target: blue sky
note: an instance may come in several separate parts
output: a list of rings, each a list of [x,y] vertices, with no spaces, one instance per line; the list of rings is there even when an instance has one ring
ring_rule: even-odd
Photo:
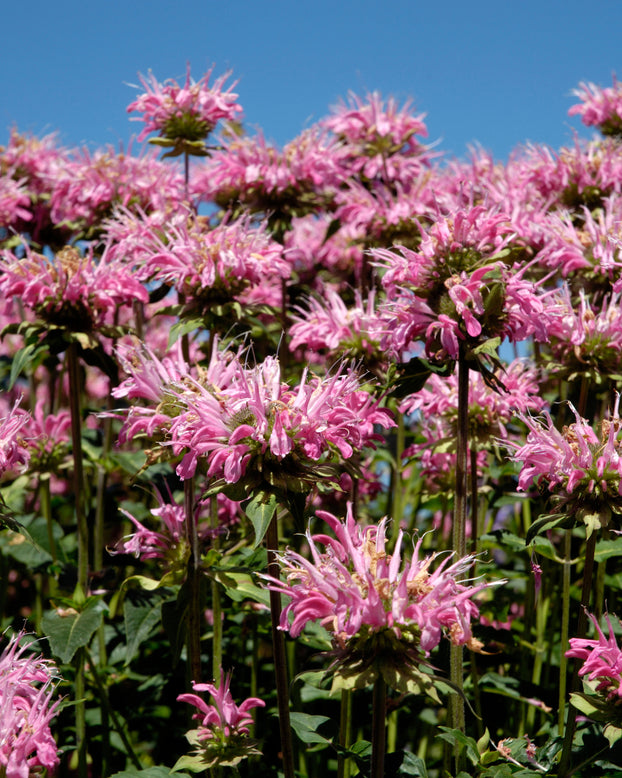
[[[0,144],[6,141],[11,126],[39,135],[57,130],[64,146],[86,143],[90,148],[126,142],[142,125],[129,121],[125,109],[136,95],[137,73],[152,70],[158,79],[183,78],[188,61],[197,80],[213,63],[215,76],[231,68],[248,128],[262,127],[267,138],[282,144],[323,116],[349,89],[361,94],[375,89],[402,102],[411,97],[418,112],[425,112],[431,140],[446,154],[465,157],[468,145],[477,142],[503,160],[517,144],[529,141],[545,143],[557,148],[572,141],[572,127],[590,135],[567,111],[574,101],[571,92],[582,79],[609,86],[614,70],[622,79],[622,1],[549,0],[513,2],[502,0],[443,1],[434,4],[408,0],[304,0],[202,0],[104,0],[97,2],[66,0],[32,0],[28,3],[6,3],[2,14],[3,44],[0,50]]]

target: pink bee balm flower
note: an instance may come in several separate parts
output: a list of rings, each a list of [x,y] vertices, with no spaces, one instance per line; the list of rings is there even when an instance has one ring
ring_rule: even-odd
[[[586,126],[597,126],[604,135],[611,135],[618,136],[622,135],[622,85],[613,75],[613,86],[604,88],[589,82],[583,82],[572,93],[582,101],[572,106],[568,111],[569,115],[579,115]]]
[[[579,676],[586,676],[590,682],[597,681],[596,691],[601,693],[609,700],[613,700],[619,703],[622,698],[622,650],[617,642],[609,616],[604,616],[609,628],[609,637],[605,636],[595,616],[590,613],[590,618],[594,624],[597,634],[596,639],[576,638],[569,638],[570,649],[566,651],[566,656],[582,660],[583,663],[579,671]]]
[[[0,656],[0,773],[7,778],[26,778],[39,773],[39,768],[53,770],[59,763],[57,747],[50,730],[50,723],[60,703],[60,699],[53,702],[54,692],[54,667],[51,662],[38,656],[25,654],[27,647],[18,645],[24,633],[13,637]]]
[[[516,448],[512,458],[523,463],[517,484],[520,490],[527,490],[533,482],[541,489],[546,487],[555,497],[566,514],[570,517],[585,521],[589,536],[595,527],[608,525],[611,515],[622,513],[622,427],[618,411],[620,398],[618,394],[611,418],[601,421],[599,435],[579,414],[569,402],[576,421],[559,431],[555,427],[549,414],[545,411],[541,421],[522,414],[516,414],[527,426],[529,431],[526,443],[522,446],[508,441],[506,445]]]
[[[231,674],[224,675],[221,669],[220,685],[193,682],[193,689],[197,692],[208,693],[212,696],[213,704],[208,704],[198,694],[188,693],[177,696],[177,701],[186,702],[196,707],[197,713],[193,714],[193,718],[199,721],[199,727],[187,736],[190,743],[195,746],[195,756],[205,768],[214,765],[233,765],[250,755],[258,753],[255,741],[249,738],[249,728],[253,722],[250,712],[253,708],[265,706],[265,702],[258,698],[248,698],[238,706],[234,701],[230,690]]]
[[[148,302],[148,293],[129,268],[119,261],[109,260],[105,251],[98,260],[90,248],[84,256],[74,247],[66,246],[51,259],[26,247],[24,258],[19,258],[9,251],[3,251],[0,260],[0,291],[7,297],[19,297],[24,305],[46,321],[79,332],[90,332],[112,324],[118,307],[135,301]]]
[[[225,83],[230,73],[220,76],[209,86],[212,68],[197,82],[192,81],[188,64],[184,83],[181,87],[174,79],[168,79],[161,84],[151,72],[148,77],[139,76],[141,82],[146,91],[140,95],[128,106],[127,112],[140,112],[142,117],[132,117],[132,120],[145,122],[145,126],[138,137],[139,142],[143,140],[152,132],[156,132],[165,139],[176,140],[203,141],[220,120],[232,120],[241,113],[241,107],[236,101],[238,95],[230,91],[235,85],[225,88]]]
[[[390,554],[386,549],[386,518],[377,525],[363,527],[355,522],[350,504],[345,522],[326,512],[316,514],[330,526],[336,537],[307,532],[310,560],[289,549],[279,555],[282,581],[264,575],[268,588],[282,593],[289,600],[282,614],[281,627],[296,638],[308,622],[317,621],[332,633],[336,646],[347,656],[348,648],[362,650],[361,644],[388,641],[393,647],[402,646],[406,667],[417,667],[439,643],[444,633],[456,645],[468,644],[473,648],[479,647],[471,631],[471,621],[480,613],[472,597],[490,585],[484,582],[473,585],[464,582],[464,574],[473,565],[474,557],[470,556],[452,562],[449,554],[439,562],[440,554],[420,557],[422,539],[416,543],[410,561],[402,556],[403,532],[399,532],[394,549]]]
[[[409,101],[400,109],[393,98],[384,101],[378,92],[373,92],[364,99],[351,92],[347,103],[342,102],[334,108],[331,115],[322,121],[322,125],[332,131],[342,143],[341,154],[343,167],[351,174],[357,174],[371,180],[378,178],[387,182],[408,182],[415,178],[429,162],[429,151],[416,139],[416,135],[426,137],[428,133],[424,120],[425,114],[416,116],[411,113]]]
[[[5,473],[16,472],[25,468],[30,459],[30,454],[25,437],[24,429],[28,424],[30,417],[28,413],[18,408],[19,399],[10,411],[4,418],[0,418],[0,477]]]

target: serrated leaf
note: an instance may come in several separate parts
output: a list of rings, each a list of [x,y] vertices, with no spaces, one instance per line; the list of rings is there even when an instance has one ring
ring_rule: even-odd
[[[70,662],[78,649],[88,645],[93,635],[102,622],[107,606],[102,597],[94,596],[89,598],[85,607],[80,613],[72,613],[68,615],[62,615],[56,610],[46,612],[42,619],[42,630],[48,637],[52,652],[64,663]]]
[[[169,590],[157,589],[150,592],[133,589],[128,591],[125,597],[123,606],[126,635],[126,657],[125,662],[127,666],[136,655],[142,642],[150,636],[153,630],[161,621],[161,605],[170,595]]]
[[[328,745],[332,743],[332,738],[327,738],[316,732],[321,725],[330,720],[329,717],[318,715],[313,715],[296,712],[290,712],[290,723],[292,728],[298,737],[302,742],[307,744],[314,743],[320,743]]]
[[[262,541],[266,533],[270,523],[277,510],[278,505],[277,496],[273,493],[259,490],[245,506],[245,512],[252,524],[255,531],[255,537],[253,548],[257,548]]]

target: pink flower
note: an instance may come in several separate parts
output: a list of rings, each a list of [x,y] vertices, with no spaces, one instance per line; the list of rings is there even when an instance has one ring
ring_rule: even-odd
[[[579,115],[585,125],[598,127],[604,135],[622,135],[622,86],[614,74],[612,87],[603,88],[589,82],[583,82],[572,93],[580,99],[581,103],[572,106],[568,111],[569,115]]]
[[[12,409],[4,418],[0,418],[0,477],[4,474],[19,471],[25,468],[30,459],[30,453],[24,437],[24,430],[28,423],[30,417],[28,413],[19,409],[19,399],[14,405]]]
[[[214,201],[222,207],[229,209],[241,205],[252,212],[262,212],[275,218],[312,212],[333,200],[336,191],[344,179],[344,172],[339,164],[337,143],[324,132],[312,127],[281,149],[267,142],[260,132],[255,138],[237,138],[223,141],[224,149],[215,153],[194,173],[191,184],[192,192],[202,200]]]
[[[192,717],[201,722],[201,739],[212,739],[222,733],[227,737],[240,734],[247,735],[249,726],[254,722],[248,712],[255,707],[264,707],[266,702],[257,698],[248,698],[240,706],[236,705],[230,691],[231,673],[225,675],[221,669],[220,684],[217,688],[214,684],[193,683],[194,690],[198,692],[207,692],[213,697],[214,705],[208,705],[197,695],[189,693],[179,695],[176,700],[190,703],[195,706],[198,712]]]
[[[411,560],[402,559],[403,534],[400,529],[392,554],[385,551],[387,519],[374,526],[363,527],[355,523],[350,504],[345,522],[326,512],[318,512],[318,516],[328,523],[336,536],[306,534],[312,556],[310,561],[290,549],[279,555],[283,581],[265,577],[268,587],[290,599],[282,615],[281,626],[296,638],[309,621],[318,621],[334,635],[336,641],[342,644],[364,632],[377,633],[390,629],[398,640],[405,638],[423,659],[438,645],[444,632],[453,644],[474,644],[470,623],[479,610],[471,598],[489,584],[466,585],[459,581],[475,559],[469,556],[450,564],[451,556],[447,556],[431,571],[440,554],[419,558],[421,539],[415,546]]]
[[[26,646],[19,647],[20,640],[24,636],[23,632],[13,637],[0,656],[0,772],[8,778],[27,778],[42,768],[53,770],[58,764],[57,747],[50,730],[50,722],[56,713],[60,700],[52,701],[54,696],[53,674],[55,669],[51,662],[35,655],[26,655]]]
[[[141,250],[145,276],[172,286],[188,297],[190,304],[207,311],[212,306],[232,299],[250,286],[257,285],[269,278],[281,279],[290,276],[290,266],[283,257],[281,246],[271,239],[265,224],[253,226],[247,216],[234,221],[226,218],[212,229],[202,220],[189,216],[184,222],[180,220],[151,239],[147,238]]]
[[[576,421],[559,431],[555,427],[550,415],[545,411],[541,421],[522,414],[516,415],[528,426],[529,432],[526,443],[522,446],[509,441],[505,444],[515,449],[513,458],[523,464],[517,484],[520,490],[527,490],[532,483],[542,489],[546,487],[557,499],[564,511],[571,517],[585,520],[589,537],[595,526],[606,526],[613,514],[621,514],[622,499],[622,443],[620,439],[622,431],[618,410],[620,398],[618,394],[611,418],[601,421],[599,434],[580,416],[572,405],[568,403]]]
[[[342,165],[351,174],[357,174],[369,179],[379,178],[388,182],[398,181],[405,182],[414,179],[428,163],[429,152],[414,136],[426,137],[428,133],[423,120],[425,115],[414,116],[410,111],[410,103],[406,103],[400,110],[393,97],[384,102],[378,91],[366,95],[364,99],[350,92],[347,103],[342,102],[333,109],[332,115],[322,121],[322,125],[332,131],[342,143],[341,152]]]
[[[203,693],[208,693],[212,696],[213,704],[208,704],[197,694],[185,693],[178,696],[176,700],[194,705],[197,711],[192,717],[200,722],[197,729],[187,734],[188,741],[195,747],[194,753],[205,767],[235,765],[243,759],[258,753],[255,741],[249,738],[249,728],[253,722],[250,712],[253,708],[265,706],[265,702],[258,698],[247,698],[238,706],[234,701],[230,691],[231,673],[225,675],[221,669],[220,686],[192,682],[194,690]]]
[[[140,112],[142,117],[132,117],[132,120],[145,122],[145,126],[138,137],[139,142],[143,140],[153,131],[168,139],[183,139],[191,141],[204,140],[220,120],[231,120],[240,114],[242,109],[236,101],[238,96],[231,91],[234,85],[225,89],[224,85],[230,74],[226,73],[209,86],[209,80],[212,73],[212,68],[197,82],[192,81],[190,75],[190,67],[188,64],[185,81],[182,87],[171,78],[160,84],[151,72],[148,77],[139,76],[141,82],[146,91],[140,95],[128,106],[127,112]]]
[[[575,658],[584,661],[579,671],[579,676],[586,676],[589,681],[597,681],[596,691],[601,693],[609,700],[614,700],[618,703],[622,697],[622,652],[615,637],[609,615],[604,615],[609,628],[609,637],[605,636],[595,615],[589,614],[597,633],[596,639],[570,638],[570,649],[566,651],[566,656]]]
[[[163,446],[170,446],[174,455],[184,454],[176,472],[184,479],[194,476],[199,461],[206,460],[208,477],[222,478],[228,483],[238,482],[251,466],[264,476],[274,468],[276,480],[285,458],[293,468],[284,478],[301,478],[306,481],[315,482],[314,470],[319,460],[346,459],[365,446],[372,445],[377,436],[373,425],[393,426],[392,418],[360,386],[357,376],[343,367],[323,380],[312,376],[305,370],[297,388],[291,388],[282,382],[280,364],[276,358],[269,357],[252,369],[242,364],[242,356],[219,351],[215,347],[209,369],[197,378],[192,377],[185,365],[171,365],[171,371],[151,355],[138,353],[125,363],[131,375],[115,392],[115,396],[148,397],[157,407],[131,409],[120,439],[125,440],[140,432],[167,434]]]
[[[105,251],[97,260],[91,247],[83,257],[76,248],[67,246],[56,253],[53,260],[26,247],[24,258],[19,258],[10,251],[2,252],[0,263],[0,291],[7,297],[19,297],[24,305],[46,321],[79,332],[90,332],[113,323],[115,314],[119,306],[137,301],[148,302],[148,292],[127,267],[118,261],[109,260]]]

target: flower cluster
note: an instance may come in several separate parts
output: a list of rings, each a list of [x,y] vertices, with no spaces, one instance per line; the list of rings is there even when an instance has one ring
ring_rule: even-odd
[[[514,448],[513,459],[522,463],[518,481],[518,489],[527,490],[533,482],[541,489],[545,488],[557,497],[569,517],[585,522],[589,535],[594,528],[608,525],[612,515],[622,515],[622,445],[621,436],[622,430],[618,410],[620,398],[618,394],[611,418],[602,420],[599,434],[579,415],[574,407],[569,403],[570,408],[575,417],[575,422],[563,427],[561,432],[556,428],[549,413],[544,411],[542,422],[524,414],[517,415],[529,428],[527,440],[523,445],[507,443]]]
[[[50,724],[60,704],[60,700],[53,701],[54,693],[54,668],[51,662],[38,656],[26,654],[27,646],[19,646],[24,633],[13,637],[0,656],[0,773],[7,778],[25,778],[38,772],[38,768],[54,769],[58,765],[57,747],[50,730]]]
[[[126,265],[120,262],[109,260],[105,254],[97,260],[91,247],[84,257],[75,247],[66,246],[51,259],[26,247],[24,258],[19,258],[10,251],[3,252],[0,261],[0,290],[5,297],[19,297],[25,306],[49,323],[76,331],[87,333],[113,323],[115,314],[119,306],[137,301],[148,302],[148,293]]]
[[[427,355],[436,361],[456,360],[462,343],[474,350],[488,339],[509,337],[513,342],[532,336],[541,341],[547,339],[545,306],[534,285],[523,278],[520,271],[511,269],[500,257],[502,251],[507,248],[513,236],[509,220],[502,214],[492,212],[484,206],[474,206],[445,217],[439,217],[427,231],[423,230],[420,247],[415,251],[402,247],[399,253],[382,249],[373,250],[372,254],[384,270],[382,281],[388,300],[386,310],[393,319],[383,345],[391,352],[400,355],[411,347],[414,340],[424,340]]]
[[[570,649],[566,651],[566,656],[579,659],[583,662],[579,671],[579,676],[584,676],[591,682],[596,682],[595,690],[608,699],[618,702],[622,699],[622,651],[615,636],[609,616],[605,616],[606,621],[609,628],[609,637],[605,636],[595,616],[590,613],[590,617],[595,627],[597,635],[596,639],[578,638],[569,638]]]
[[[181,140],[192,142],[202,142],[221,120],[232,120],[241,113],[241,107],[236,101],[238,96],[231,91],[232,87],[224,88],[229,73],[221,76],[210,86],[211,69],[197,82],[192,82],[189,65],[183,87],[171,78],[160,84],[152,73],[146,78],[141,75],[140,80],[146,91],[137,97],[127,108],[128,112],[138,111],[143,116],[131,118],[146,123],[137,140],[142,141],[152,132],[157,132],[164,139],[174,142]]]
[[[583,123],[588,126],[597,126],[604,135],[622,136],[622,86],[614,74],[612,87],[603,88],[588,82],[581,83],[578,89],[574,90],[574,95],[580,99],[580,103],[572,106],[568,111],[569,115],[579,115]]]
[[[19,400],[5,417],[0,418],[0,478],[3,474],[17,471],[25,467],[31,458],[27,443],[24,439],[24,429],[27,425],[30,418],[29,414],[19,409]]]
[[[186,366],[169,362],[170,370],[153,356],[138,352],[124,360],[130,376],[114,393],[117,397],[142,397],[156,403],[155,407],[133,407],[120,436],[124,441],[139,433],[164,434],[163,446],[169,446],[175,455],[184,454],[176,472],[183,479],[192,478],[199,462],[205,460],[208,477],[223,478],[226,483],[236,483],[250,471],[272,484],[302,490],[315,480],[314,471],[319,461],[337,457],[346,459],[376,439],[375,423],[387,428],[394,424],[389,413],[379,407],[370,394],[363,390],[355,373],[344,368],[323,379],[311,376],[306,369],[296,389],[282,383],[279,359],[268,357],[256,367],[245,367],[241,355],[215,350],[209,367],[197,377],[191,376]]]
[[[265,707],[265,701],[254,697],[248,698],[238,706],[234,701],[230,690],[231,674],[224,675],[221,669],[220,685],[192,682],[195,692],[208,693],[212,696],[213,704],[208,704],[198,694],[186,693],[179,695],[177,699],[195,706],[198,712],[192,716],[201,723],[197,729],[187,734],[188,741],[195,747],[194,762],[205,769],[216,765],[231,766],[253,754],[257,754],[256,743],[249,736],[249,727],[254,723],[249,711],[257,707]]]
[[[330,632],[339,651],[341,665],[356,664],[360,653],[366,655],[361,670],[367,670],[378,661],[381,666],[389,653],[394,664],[402,653],[406,675],[417,667],[439,643],[445,633],[454,645],[466,644],[475,649],[479,645],[472,632],[471,620],[479,614],[473,596],[491,584],[482,582],[472,585],[460,581],[474,562],[473,556],[451,562],[451,554],[438,562],[439,554],[420,557],[422,538],[416,543],[411,560],[402,559],[403,531],[399,531],[393,552],[387,552],[386,518],[377,525],[363,527],[355,522],[350,504],[345,522],[324,511],[316,513],[332,530],[335,537],[307,532],[310,560],[290,549],[279,555],[282,581],[266,577],[268,587],[290,599],[282,613],[281,627],[296,638],[308,622],[317,621]]]

